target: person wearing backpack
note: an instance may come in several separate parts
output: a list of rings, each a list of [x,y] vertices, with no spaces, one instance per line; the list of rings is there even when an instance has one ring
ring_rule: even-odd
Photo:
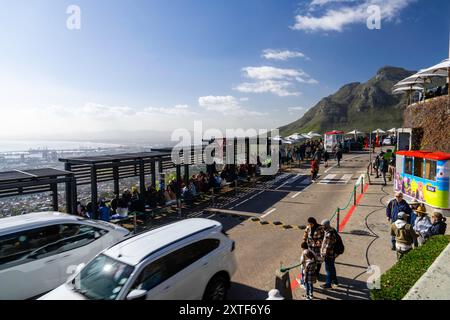
[[[338,255],[336,249],[340,252],[344,253],[343,252],[342,240],[335,229],[331,227],[329,220],[325,220],[321,223],[324,229],[324,237],[320,253],[324,260],[325,265],[326,277],[326,281],[324,285],[320,285],[322,289],[329,289],[333,288],[332,285],[338,286],[339,285],[336,272],[335,264],[335,260]],[[340,248],[337,246],[338,241],[341,243]]]
[[[322,263],[321,261],[320,252],[322,246],[322,242],[324,237],[324,227],[317,223],[316,219],[313,217],[309,217],[307,221],[308,223],[303,236],[303,242],[307,243],[310,250],[314,252],[318,259],[316,266],[316,275],[319,276],[320,271]]]
[[[397,221],[394,222],[391,227],[391,236],[395,236],[396,243],[397,259],[399,260],[407,253],[413,249],[413,245],[416,241],[416,234],[411,224],[407,223],[408,215],[404,212],[399,212]]]

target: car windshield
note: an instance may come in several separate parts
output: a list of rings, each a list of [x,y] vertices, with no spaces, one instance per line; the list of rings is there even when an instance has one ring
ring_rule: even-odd
[[[133,267],[102,254],[99,255],[86,266],[82,270],[75,278],[72,282],[74,286],[73,289],[90,299],[101,300],[112,300],[116,299],[129,278],[135,267]]]

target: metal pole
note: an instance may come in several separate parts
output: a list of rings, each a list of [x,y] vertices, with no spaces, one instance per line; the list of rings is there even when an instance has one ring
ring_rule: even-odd
[[[70,181],[67,181],[65,184],[65,189],[66,207],[67,209],[72,208],[72,187]],[[64,166],[65,166],[65,171],[71,171],[71,164],[66,162]],[[74,214],[74,212],[70,212],[73,210],[67,210],[68,212]]]
[[[362,176],[361,179],[361,194],[363,194],[364,190],[364,176]]]
[[[336,229],[339,234],[340,229],[339,231],[340,219],[340,208],[337,208],[337,213],[336,211],[337,215],[337,220],[336,218],[337,222],[337,227]]]
[[[152,186],[156,188],[156,170],[155,161],[153,158],[151,161],[150,167],[151,165],[151,182]]]
[[[372,141],[371,134],[372,134],[370,131],[369,138],[369,154],[370,170],[370,175],[373,175],[372,168]]]
[[[91,197],[92,211],[93,219],[98,219],[98,215],[97,210],[98,208],[97,203],[98,199],[97,180],[97,173],[95,165],[91,165]]]
[[[55,183],[53,184],[51,184],[52,196],[52,206],[54,211],[58,211],[58,199],[57,184]],[[68,214],[72,213],[70,211],[66,213],[70,213]],[[70,207],[70,202],[69,205],[68,207]]]
[[[353,194],[354,202],[355,207],[357,203],[356,196],[357,191],[356,190],[356,186],[354,186]]]

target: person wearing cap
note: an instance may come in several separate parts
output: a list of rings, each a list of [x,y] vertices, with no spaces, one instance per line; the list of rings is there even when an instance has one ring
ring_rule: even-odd
[[[268,298],[265,300],[284,300],[284,297],[282,297],[279,291],[280,290],[275,289],[271,289],[268,294]]]
[[[426,208],[423,204],[417,203],[418,207],[414,209],[415,213],[416,211],[417,217],[414,223],[414,227],[413,228],[416,233],[417,237],[417,245],[420,246],[424,244],[428,236],[428,232],[430,228],[432,225],[431,221],[426,212]],[[411,203],[412,206],[416,205],[415,203]]]
[[[326,289],[332,288],[332,284],[338,286],[339,284],[337,278],[335,264],[336,255],[334,249],[336,242],[336,237],[337,231],[332,228],[329,220],[323,220],[321,223],[324,229],[324,237],[321,248],[320,253],[323,259],[324,259],[326,275],[326,281],[324,285],[321,285],[321,288]]]
[[[398,218],[391,226],[391,236],[395,237],[396,245],[395,243],[397,254],[397,260],[401,259],[405,254],[412,250],[414,244],[416,240],[416,234],[414,231],[412,226],[407,221],[409,215],[404,212],[398,212]]]
[[[437,235],[443,235],[445,234],[447,225],[445,224],[446,218],[439,212],[434,212],[431,217],[432,226],[430,228],[428,234],[429,237]]]
[[[408,203],[403,199],[403,195],[402,192],[396,192],[395,197],[395,199],[391,200],[388,205],[386,209],[386,215],[389,222],[393,223],[397,220],[399,211],[400,212],[404,212],[409,215],[408,216],[408,223],[411,223],[411,216],[412,210]],[[394,252],[396,250],[395,241],[395,236],[394,236],[392,237],[391,238],[391,248]]]

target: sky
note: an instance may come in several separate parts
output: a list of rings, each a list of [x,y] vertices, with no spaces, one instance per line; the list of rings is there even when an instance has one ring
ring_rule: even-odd
[[[170,131],[180,128],[193,129],[195,121],[202,121],[204,129],[272,129],[296,120],[319,101],[349,82],[366,82],[382,67],[388,65],[416,70],[436,64],[449,56],[450,1],[446,0],[150,0],[26,0],[0,0],[0,138],[32,138],[86,135],[107,131],[130,131],[143,130]],[[376,22],[377,11],[381,18],[379,28],[369,29],[367,21]]]

